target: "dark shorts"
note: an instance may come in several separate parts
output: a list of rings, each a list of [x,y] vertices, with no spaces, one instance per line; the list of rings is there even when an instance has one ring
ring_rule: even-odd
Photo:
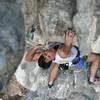
[[[77,64],[72,64],[72,66],[78,69],[84,69],[86,66],[85,62],[81,57]],[[62,70],[68,70],[69,68],[69,64],[67,63],[65,64],[59,64],[59,69]]]

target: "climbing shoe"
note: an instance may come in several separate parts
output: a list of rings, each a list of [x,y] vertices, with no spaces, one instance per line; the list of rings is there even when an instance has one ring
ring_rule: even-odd
[[[48,86],[50,89],[53,85],[54,84],[48,84]]]
[[[88,80],[88,82],[91,86],[92,85],[100,84],[100,79],[96,79],[92,82]]]

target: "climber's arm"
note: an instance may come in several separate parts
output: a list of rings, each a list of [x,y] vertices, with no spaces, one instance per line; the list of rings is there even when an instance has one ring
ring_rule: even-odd
[[[27,52],[25,58],[26,60],[30,62],[33,61],[34,55],[38,52],[40,51],[38,50],[42,47],[44,47],[44,45],[36,45],[38,46],[34,47]],[[40,53],[40,54],[41,54],[42,53]],[[39,54],[39,53],[38,53],[38,54]]]

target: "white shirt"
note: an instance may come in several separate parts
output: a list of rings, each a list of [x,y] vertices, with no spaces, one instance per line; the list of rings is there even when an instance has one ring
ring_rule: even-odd
[[[72,60],[76,57],[78,52],[76,48],[74,47],[71,48],[72,55],[70,57],[62,58],[60,56],[57,51],[57,54],[56,52],[55,60],[53,62],[58,64],[62,64],[72,62]]]

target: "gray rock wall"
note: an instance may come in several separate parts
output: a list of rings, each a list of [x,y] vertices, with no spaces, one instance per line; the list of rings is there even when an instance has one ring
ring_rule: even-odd
[[[25,97],[24,100],[33,100],[34,97],[34,100],[53,100],[51,99],[56,100],[81,100],[79,99],[86,100],[99,100],[97,93],[97,92],[99,93],[100,92],[99,88],[99,84],[95,89],[87,84],[86,76],[86,72],[83,72],[85,71],[75,69],[74,71],[70,70],[63,71],[59,71],[58,77],[57,78],[55,82],[53,87],[49,89],[48,86],[48,78],[50,71],[50,69],[44,70],[38,67],[38,64],[35,62],[27,62],[23,57],[23,59],[18,68],[15,74],[18,81],[22,85],[26,88],[30,90],[31,91],[28,91],[24,97]],[[96,91],[97,90],[99,91]]]
[[[25,30],[24,24],[24,20],[21,10],[20,11],[19,6],[16,5],[15,2],[11,2],[11,0],[7,1],[3,1],[1,0],[0,3],[0,90],[2,90],[4,86],[6,86],[7,83],[10,78],[10,77],[16,69],[18,65],[22,58],[24,52],[25,40],[24,34]]]
[[[26,34],[29,30],[30,32],[30,29],[33,24],[36,25],[37,25],[37,1],[39,0],[16,0],[16,4],[18,4],[23,13],[23,14],[25,21],[25,32]]]
[[[100,1],[99,0],[95,0],[94,13],[93,15],[95,20],[95,35],[94,40],[91,46],[92,50],[93,51],[99,53],[100,53],[100,46],[99,48],[100,44]]]
[[[99,48],[100,42],[100,14],[100,1],[98,0],[48,0],[0,0],[0,90],[2,90],[4,84],[5,86],[7,82],[10,77],[9,76],[14,72],[22,57],[24,49],[24,42],[25,38],[24,37],[24,33],[26,33],[30,32],[32,24],[36,30],[34,33],[34,37],[33,41],[35,41],[38,43],[44,43],[51,41],[63,41],[63,35],[62,31],[67,29],[69,27],[75,27],[78,38],[77,42],[78,42],[81,52],[82,55],[90,53],[92,51],[97,52],[95,53],[100,53],[100,46]],[[27,84],[29,77],[25,77],[25,81],[22,77],[22,81]],[[42,79],[40,80],[44,80],[48,77],[44,78],[42,77],[40,72],[39,76]],[[35,85],[33,85],[32,89],[34,89],[39,88],[33,86],[37,86],[37,82]],[[29,74],[29,72],[28,71],[23,74]],[[30,79],[31,83],[35,81]],[[74,92],[71,96],[72,98],[75,93]],[[80,95],[77,92],[76,95]],[[42,83],[46,82],[48,81],[42,81],[44,82]],[[20,74],[19,77],[22,73],[18,73]],[[34,66],[37,67],[37,66],[38,65]]]
[[[46,39],[44,40],[51,41],[63,41],[63,35],[62,37],[63,33],[61,33],[69,27],[72,27],[72,19],[75,12],[76,2],[75,0],[48,0],[48,2],[45,2],[43,6],[41,8],[39,12],[39,22],[40,28],[44,36],[42,37]]]
[[[84,0],[86,1],[78,0],[37,0],[26,0],[28,1],[23,0],[23,3],[22,1],[18,1],[18,2],[21,6],[24,15],[25,21],[26,33],[29,32],[32,25],[33,23],[36,30],[36,32],[31,34],[37,35],[35,36],[38,37],[40,43],[44,43],[48,41],[63,41],[63,35],[62,31],[68,28],[69,27],[74,27],[77,33],[78,39],[78,44],[80,48],[81,52],[82,55],[90,53],[92,51],[100,51],[97,44],[99,44],[100,43],[99,36],[100,29],[99,27],[100,19],[99,14],[100,16],[99,5],[100,1],[98,0]],[[33,41],[35,40],[34,38]],[[99,50],[96,50],[97,49]]]
[[[94,6],[94,0],[84,0],[86,1],[81,0],[77,0],[77,13],[74,17],[73,21],[76,31],[78,35],[80,49],[82,54],[84,54],[89,53],[90,49],[90,42],[93,41],[94,35],[94,31],[93,33],[94,30],[92,29],[96,27],[93,26],[93,16],[94,8],[93,10]]]
[[[100,37],[99,28],[100,30],[99,25],[99,15],[97,14],[99,11],[99,1],[97,0],[84,0],[86,1],[81,0],[77,0],[77,13],[74,17],[73,22],[76,29],[76,31],[78,34],[79,44],[81,52],[82,55],[87,54],[92,51],[96,52],[99,51],[100,53],[100,49],[98,45],[100,44],[99,35]],[[99,50],[96,50],[97,49]]]

